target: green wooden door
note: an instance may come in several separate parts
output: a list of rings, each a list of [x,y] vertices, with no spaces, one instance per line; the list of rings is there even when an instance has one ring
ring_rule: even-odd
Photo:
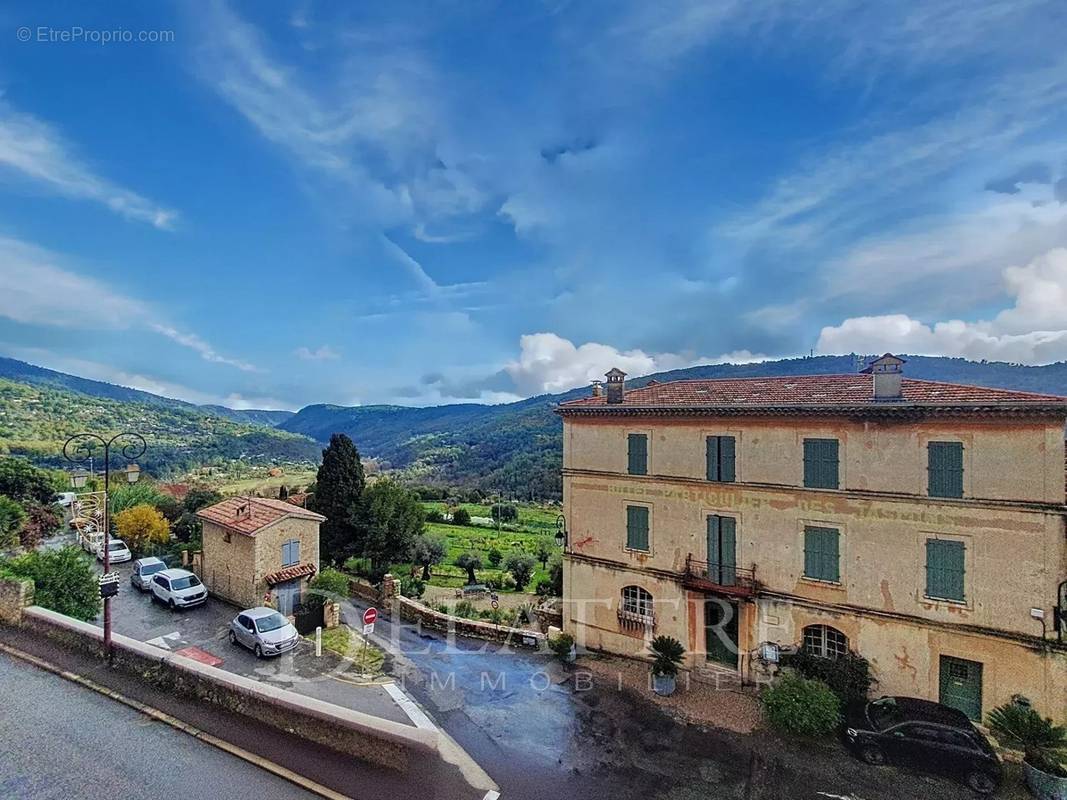
[[[736,582],[736,522],[735,518],[710,515],[707,519],[707,532],[708,578],[723,586],[733,586]]]
[[[706,659],[736,669],[738,665],[738,620],[739,610],[737,604],[720,597],[705,597]]]
[[[962,711],[972,720],[981,721],[982,717],[982,663],[946,656],[940,656],[940,703]]]

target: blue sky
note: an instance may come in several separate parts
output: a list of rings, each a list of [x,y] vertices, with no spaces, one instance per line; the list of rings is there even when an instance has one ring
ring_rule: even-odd
[[[94,10],[74,3],[13,3],[0,17],[0,249],[0,354],[190,400],[253,407],[297,408],[308,403],[501,401],[579,385],[617,364],[635,375],[695,363],[836,352],[904,351],[1039,363],[1067,359],[1067,56],[1058,38],[1067,21],[1062,2],[938,0],[911,4],[748,2],[529,2],[355,3],[114,3]],[[105,31],[135,40],[99,42]]]

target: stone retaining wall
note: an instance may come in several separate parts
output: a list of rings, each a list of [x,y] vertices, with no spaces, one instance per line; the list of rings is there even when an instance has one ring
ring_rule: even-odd
[[[437,757],[439,738],[437,731],[408,726],[321,701],[224,671],[119,635],[113,634],[113,666],[176,693],[210,703],[329,747],[362,760],[403,771],[413,767],[423,769]],[[102,629],[36,606],[23,609],[22,628],[61,642],[68,647],[100,654],[102,650]]]
[[[0,624],[19,625],[24,608],[32,604],[34,593],[34,581],[29,579],[0,578]]]
[[[444,614],[428,607],[410,598],[396,595],[392,600],[394,612],[398,611],[401,619],[420,622],[424,627],[444,631],[458,635],[501,642],[538,649],[546,639],[545,634],[537,632]]]

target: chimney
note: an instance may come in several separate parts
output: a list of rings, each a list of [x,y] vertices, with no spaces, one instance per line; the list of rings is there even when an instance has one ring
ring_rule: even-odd
[[[625,393],[625,380],[626,374],[617,368],[612,368],[606,375],[606,402],[609,404],[622,404]]]
[[[249,504],[246,502],[236,508],[235,513],[235,518],[241,518],[242,516],[246,516],[250,514]]]
[[[601,397],[603,393],[601,381],[597,380],[591,381],[592,387],[592,397]]]
[[[903,365],[905,361],[887,352],[886,354],[870,363],[861,373],[873,375],[873,400],[878,401],[898,401],[902,399],[902,383]]]

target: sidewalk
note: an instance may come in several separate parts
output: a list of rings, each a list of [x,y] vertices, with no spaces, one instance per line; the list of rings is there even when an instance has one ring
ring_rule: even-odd
[[[359,761],[330,749],[242,716],[167,693],[146,682],[131,680],[129,674],[110,669],[103,661],[84,654],[67,650],[55,642],[14,628],[0,627],[0,642],[34,656],[139,702],[157,709],[201,730],[351,798],[414,797],[447,800],[482,800],[483,793],[473,791],[456,768],[441,761],[421,765],[406,774],[400,774]]]

